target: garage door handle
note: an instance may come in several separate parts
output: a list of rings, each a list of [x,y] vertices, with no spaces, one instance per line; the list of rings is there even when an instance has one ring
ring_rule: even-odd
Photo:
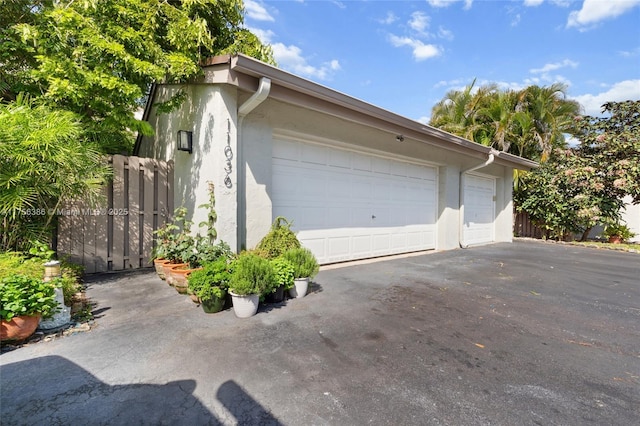
[[[371,218],[374,219],[377,217],[374,215],[372,215]]]

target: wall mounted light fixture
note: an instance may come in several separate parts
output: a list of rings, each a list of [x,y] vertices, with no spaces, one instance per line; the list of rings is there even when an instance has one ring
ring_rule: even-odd
[[[177,136],[178,136],[177,145],[177,149],[181,151],[185,151],[191,153],[192,153],[193,144],[192,139],[192,131],[179,130]]]

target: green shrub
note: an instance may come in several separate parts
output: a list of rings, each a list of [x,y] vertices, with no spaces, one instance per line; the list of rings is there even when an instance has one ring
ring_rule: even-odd
[[[319,272],[319,265],[314,255],[309,249],[303,248],[295,248],[287,251],[283,254],[283,258],[290,262],[294,269],[294,274],[295,278],[313,278]]]
[[[188,277],[188,288],[202,300],[210,299],[214,297],[220,298],[224,296],[229,285],[231,277],[231,266],[225,258],[219,258],[218,260],[205,264],[202,269],[192,272]]]
[[[231,276],[230,289],[233,293],[240,295],[260,294],[260,295],[269,293],[275,287],[279,284],[274,270],[270,262],[254,253],[246,252],[241,254],[233,263],[233,272]]]
[[[0,282],[0,315],[3,320],[9,321],[16,316],[41,314],[44,319],[53,315],[58,307],[58,303],[55,299],[54,285],[50,283],[45,283],[40,279],[18,274],[14,274],[4,277]]]
[[[274,259],[280,256],[287,250],[300,247],[300,243],[295,234],[290,228],[292,223],[282,216],[278,216],[274,221],[269,232],[265,235],[256,248],[260,255],[268,259]]]
[[[635,233],[631,232],[630,228],[626,225],[621,223],[614,223],[609,225],[605,226],[603,233],[604,236],[608,238],[613,237],[618,237],[625,241],[630,239],[635,236]]]
[[[52,258],[50,255],[44,256],[39,256],[28,258],[25,254],[17,252],[5,252],[0,254],[0,279],[16,274],[27,276],[36,279],[42,280],[44,276],[44,263]],[[73,296],[77,293],[82,290],[81,278],[84,268],[80,265],[74,264],[62,259],[61,264],[61,272],[62,278],[57,282],[63,291],[65,305],[71,306]]]
[[[294,285],[294,268],[292,264],[287,260],[281,257],[279,257],[270,261],[275,273],[277,278],[278,286],[283,285],[285,289],[291,289]]]

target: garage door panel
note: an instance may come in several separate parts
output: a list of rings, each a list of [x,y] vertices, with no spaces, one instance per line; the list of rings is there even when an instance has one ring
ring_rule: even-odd
[[[495,180],[490,178],[471,175],[465,176],[464,191],[464,208],[463,241],[467,244],[481,244],[493,242],[494,238],[495,208]]]
[[[353,170],[360,171],[370,172],[372,169],[372,157],[365,155],[353,155],[352,159],[353,163]]]
[[[326,146],[275,140],[274,147],[272,192],[273,216],[282,215],[294,221],[293,228],[301,242],[315,253],[321,263],[325,263],[435,248],[436,193],[435,168],[408,163]]]
[[[372,250],[372,239],[371,235],[357,235],[352,237],[352,253],[358,256],[367,256]]]

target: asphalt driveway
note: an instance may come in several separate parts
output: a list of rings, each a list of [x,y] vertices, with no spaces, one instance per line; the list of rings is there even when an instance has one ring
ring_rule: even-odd
[[[640,255],[531,241],[510,243],[422,255],[321,271],[311,295],[262,310],[254,317],[240,321],[231,310],[209,316],[150,272],[94,277],[87,294],[96,302],[97,327],[89,332],[23,347],[0,356],[0,417],[3,425],[106,424],[224,424],[349,425],[382,424],[468,425],[494,424],[631,425],[640,420]]]

